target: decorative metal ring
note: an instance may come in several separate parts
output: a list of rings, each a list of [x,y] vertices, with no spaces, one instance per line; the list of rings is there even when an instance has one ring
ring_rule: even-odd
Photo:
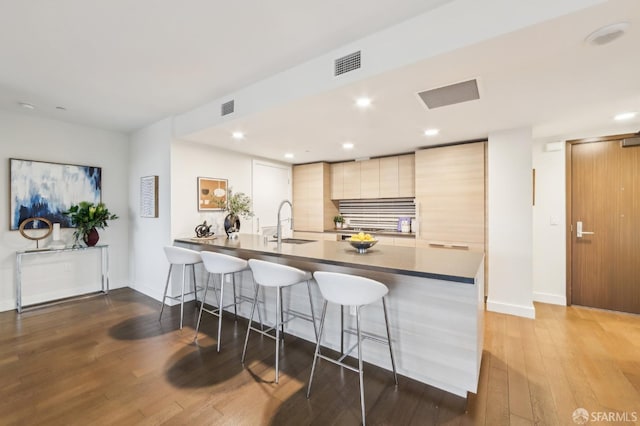
[[[22,221],[19,227],[19,231],[24,238],[31,240],[40,240],[45,238],[49,236],[53,231],[53,227],[52,222],[45,218],[41,217],[32,217],[34,218],[29,218]],[[48,225],[48,232],[43,235],[38,237],[34,237],[30,236],[25,233],[25,229],[26,224],[37,221],[41,221]],[[36,230],[39,228],[32,228]]]

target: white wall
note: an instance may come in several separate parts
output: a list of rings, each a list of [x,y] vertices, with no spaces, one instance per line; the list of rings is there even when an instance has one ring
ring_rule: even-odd
[[[489,275],[487,310],[534,318],[535,312],[532,301],[532,248],[533,244],[532,231],[532,140],[530,127],[490,133],[487,154],[488,229]]]
[[[0,186],[4,190],[0,202],[0,310],[15,309],[14,273],[15,251],[35,248],[35,243],[22,237],[18,231],[9,231],[9,158],[16,158],[73,164],[89,165],[102,167],[102,199],[110,210],[121,218],[110,222],[106,230],[100,230],[100,242],[110,245],[110,287],[114,288],[128,285],[127,273],[129,264],[127,245],[127,237],[129,229],[127,189],[128,173],[126,164],[127,138],[123,134],[51,120],[0,111],[0,159],[1,163]],[[99,277],[99,250],[91,254],[68,253],[34,257],[24,267],[24,292],[25,302],[37,303],[45,297],[65,297],[79,290],[100,288]],[[62,238],[69,244],[73,243],[72,229],[62,229]],[[40,243],[47,244],[50,238]]]
[[[251,197],[252,171],[252,157],[242,154],[223,150],[202,144],[182,141],[173,141],[171,155],[171,171],[172,179],[171,186],[173,202],[171,207],[172,213],[171,234],[174,238],[195,236],[194,228],[205,220],[210,224],[216,225],[211,229],[218,235],[226,236],[224,232],[223,220],[227,213],[223,212],[198,212],[197,177],[205,177],[227,179],[228,185],[235,193],[243,192]],[[241,222],[240,233],[252,233],[251,219],[240,218]]]
[[[533,166],[536,171],[536,203],[533,209],[533,299],[539,302],[566,305],[566,224],[565,141],[550,142],[550,151],[546,149],[548,141],[536,141],[533,145]]]
[[[129,157],[129,173],[130,177],[128,190],[129,210],[128,214],[131,224],[129,247],[131,261],[129,275],[131,287],[158,300],[162,297],[168,266],[162,247],[172,244],[171,231],[171,161],[172,119],[168,118],[153,124],[132,134],[130,138]],[[158,195],[159,213],[157,218],[146,218],[140,217],[139,205],[140,199],[140,177],[157,175],[159,182]]]

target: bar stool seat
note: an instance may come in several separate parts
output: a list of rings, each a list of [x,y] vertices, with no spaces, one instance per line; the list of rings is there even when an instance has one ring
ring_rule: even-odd
[[[248,262],[240,258],[220,253],[205,251],[200,253],[205,268],[209,274],[204,288],[203,301],[201,304],[195,334],[194,341],[197,341],[199,328],[203,311],[218,317],[217,351],[220,352],[221,342],[221,336],[222,318],[224,309],[233,306],[236,319],[237,321],[237,305],[243,302],[253,302],[253,299],[246,296],[237,296],[236,287],[235,274],[243,271],[248,270]],[[212,309],[205,308],[206,295],[212,275],[219,275],[220,279],[219,297],[217,300],[218,305]],[[233,290],[233,303],[223,306],[225,277],[231,273]],[[261,325],[262,323],[259,309],[258,314]],[[218,289],[214,285],[213,289],[217,294]]]
[[[319,335],[314,356],[307,392],[307,398],[309,398],[314,374],[318,358],[321,358],[335,364],[359,373],[359,380],[362,422],[365,426],[365,411],[363,375],[363,365],[361,344],[364,339],[369,339],[383,343],[388,344],[395,383],[398,384],[395,364],[389,330],[388,316],[385,297],[388,293],[388,288],[383,284],[377,281],[363,277],[355,276],[341,273],[318,271],[313,274],[322,295],[325,300],[321,317]],[[357,344],[336,360],[320,354],[320,346],[323,333],[328,302],[340,305],[341,309],[345,306],[356,306],[356,328]],[[361,320],[361,308],[374,303],[382,299],[386,330],[386,338],[376,336],[362,332],[360,324]],[[342,362],[356,347],[358,351],[358,369],[354,368]]]
[[[172,246],[165,246],[164,251],[170,265],[167,277],[159,320],[161,320],[165,304],[167,298],[180,301],[180,329],[184,328],[183,327],[184,299],[186,295],[194,294],[196,302],[198,301],[197,295],[197,291],[203,288],[196,285],[195,265],[202,262],[200,252],[184,248]],[[176,296],[167,295],[172,271],[174,265],[182,266],[182,281],[181,294]],[[193,283],[192,290],[185,293],[186,279],[186,272],[187,266],[191,266]]]
[[[281,333],[284,334],[284,324],[295,318],[299,318],[312,322],[316,339],[318,336],[316,325],[310,286],[310,281],[312,277],[310,273],[293,267],[266,261],[254,259],[248,261],[249,266],[252,271],[255,283],[257,284],[255,296],[245,340],[242,357],[242,363],[244,364],[249,335],[252,330],[275,340],[276,341],[275,368],[275,383],[279,382],[279,348],[281,339]],[[276,288],[276,320],[274,326],[266,330],[259,330],[251,326],[258,297],[259,286]],[[309,296],[310,308],[311,315],[291,310],[284,310],[282,300],[282,288],[297,284],[306,282]],[[269,333],[275,329],[275,336]],[[287,319],[283,318],[285,313],[287,314]]]

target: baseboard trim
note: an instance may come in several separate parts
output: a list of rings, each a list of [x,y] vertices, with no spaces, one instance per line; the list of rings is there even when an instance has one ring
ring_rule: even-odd
[[[493,301],[489,298],[486,305],[488,311],[507,314],[517,316],[528,318],[535,319],[535,308],[532,303],[530,306],[510,304],[509,303],[499,302]]]
[[[137,291],[158,301],[161,302],[163,297],[163,293],[154,288],[142,285],[138,283],[133,283],[128,286]]]
[[[127,286],[154,299],[158,301],[158,302],[162,302],[164,289],[163,288],[160,292],[157,288],[153,288],[138,284],[133,285]],[[178,304],[180,302],[167,296],[166,305],[171,306]],[[186,296],[185,297],[185,302],[194,300],[194,296],[191,294]]]
[[[567,306],[566,299],[566,295],[559,295],[550,293],[538,292],[533,292],[533,300],[537,302],[565,306]]]
[[[0,312],[4,312],[14,310],[16,309],[16,301],[14,300],[8,300],[0,302]]]

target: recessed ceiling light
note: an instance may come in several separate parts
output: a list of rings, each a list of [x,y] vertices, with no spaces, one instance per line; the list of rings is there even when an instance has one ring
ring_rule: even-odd
[[[439,129],[432,128],[424,131],[424,135],[427,136],[434,136],[439,134]]]
[[[19,102],[19,104],[22,108],[30,110],[34,110],[35,108],[36,107],[32,104],[25,102]]]
[[[366,97],[361,97],[356,100],[356,105],[360,108],[366,108],[370,106],[371,106],[372,101],[370,98]]]
[[[343,149],[349,150],[354,148],[354,144],[350,142],[346,142],[342,144]]]
[[[245,139],[244,138],[245,136],[243,132],[237,131],[236,131],[232,133],[232,137],[237,140]]]
[[[292,153],[285,153],[284,156],[285,158],[290,159],[294,158],[294,154]]]
[[[620,113],[614,116],[614,120],[618,121],[622,121],[627,120],[634,118],[637,114],[637,112],[623,112],[625,113]]]
[[[599,46],[607,44],[612,42],[619,38],[625,34],[629,26],[629,22],[619,22],[602,27],[596,30],[590,34],[586,37],[585,42],[593,46]]]

